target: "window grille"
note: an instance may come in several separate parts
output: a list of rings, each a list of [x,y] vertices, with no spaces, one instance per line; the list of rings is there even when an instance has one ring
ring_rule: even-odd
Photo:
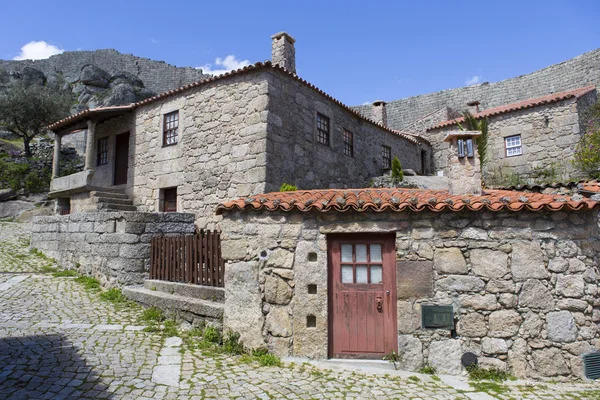
[[[109,164],[108,163],[108,137],[106,137],[98,139],[97,146],[97,166]]]
[[[522,150],[521,135],[516,135],[514,136],[506,137],[505,140],[506,156],[508,157],[522,155]]]
[[[385,146],[382,146],[382,165],[383,169],[390,169],[391,167],[391,148],[388,146],[383,145]]]
[[[354,156],[353,145],[353,133],[346,130],[345,129],[343,133],[344,145],[344,154],[348,156],[352,157]]]
[[[319,143],[329,146],[330,142],[330,119],[322,114],[318,113],[317,116],[317,139]]]
[[[179,114],[178,110],[164,115],[163,134],[163,145],[165,146],[177,144],[178,140]]]

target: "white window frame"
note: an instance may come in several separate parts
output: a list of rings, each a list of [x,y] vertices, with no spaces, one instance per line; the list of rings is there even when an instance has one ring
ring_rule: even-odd
[[[522,143],[521,135],[512,135],[514,136],[505,137],[504,139],[505,147],[505,151],[506,157],[511,157],[518,156],[523,154]]]

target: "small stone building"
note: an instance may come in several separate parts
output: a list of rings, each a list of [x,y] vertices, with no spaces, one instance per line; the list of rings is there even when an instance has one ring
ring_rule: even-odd
[[[565,182],[579,179],[579,174],[571,164],[572,155],[584,129],[585,119],[585,112],[597,99],[595,86],[588,86],[579,89],[558,93],[480,111],[473,109],[473,115],[479,119],[487,117],[489,123],[488,160],[483,170],[485,183],[508,183],[520,179],[522,184],[547,179],[557,182]],[[448,154],[450,150],[443,140],[446,133],[457,130],[457,123],[464,123],[464,118],[458,117],[437,124],[427,129],[426,137],[432,144],[434,149],[433,162],[435,171],[448,172]]]

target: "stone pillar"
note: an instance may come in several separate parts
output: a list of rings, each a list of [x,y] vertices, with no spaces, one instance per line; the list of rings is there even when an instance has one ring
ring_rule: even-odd
[[[481,195],[482,191],[482,181],[481,168],[478,155],[476,141],[477,137],[482,133],[478,131],[455,131],[447,134],[443,141],[450,143],[450,153],[448,157],[448,170],[449,190],[451,194],[456,195],[470,194],[473,195]]]
[[[93,170],[94,157],[95,149],[95,133],[96,123],[91,120],[87,122],[87,135],[86,142],[85,161],[85,165],[84,170]]]
[[[61,142],[62,136],[56,132],[54,140],[54,149],[52,169],[52,178],[55,178],[59,176],[60,168],[60,160]]]
[[[292,73],[296,74],[295,57],[295,49],[294,47],[295,39],[285,32],[279,32],[272,36],[272,63],[279,66]]]
[[[386,106],[386,102],[379,100],[376,101],[372,103],[372,116],[373,120],[387,127],[387,119]]]

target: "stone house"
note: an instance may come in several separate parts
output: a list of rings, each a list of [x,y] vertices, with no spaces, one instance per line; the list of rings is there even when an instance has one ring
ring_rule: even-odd
[[[394,349],[400,354],[402,368],[415,371],[428,364],[442,374],[459,374],[463,369],[461,357],[472,352],[481,366],[507,370],[519,377],[584,377],[582,356],[600,348],[600,317],[598,257],[598,202],[580,195],[568,196],[500,190],[482,190],[478,179],[450,185],[451,190],[395,189],[334,189],[262,194],[221,203],[217,212],[222,215],[222,256],[227,260],[223,327],[241,333],[242,340],[250,347],[266,346],[280,356],[323,358],[380,358]],[[450,180],[480,175],[476,152],[471,160],[451,156]],[[468,134],[458,132],[448,137],[452,148]]]
[[[212,227],[219,220],[214,214],[215,205],[226,199],[278,190],[283,182],[305,189],[365,187],[371,178],[387,173],[393,157],[398,157],[404,167],[422,174],[430,173],[431,145],[415,136],[391,130],[378,121],[366,118],[296,75],[294,39],[284,32],[272,36],[273,62],[257,63],[239,70],[191,84],[130,105],[86,110],[50,125],[56,136],[56,149],[60,148],[61,138],[76,130],[87,128],[86,164],[83,172],[59,178],[58,167],[54,169],[50,195],[58,199],[59,209],[73,213],[102,209],[135,210],[144,212],[177,211],[195,213],[199,228]],[[127,199],[111,200],[110,191],[126,195]],[[60,155],[56,152],[55,167]]]
[[[596,86],[588,86],[578,89],[553,94],[483,110],[473,109],[473,115],[477,118],[488,118],[489,126],[488,153],[487,162],[483,169],[484,179],[488,185],[513,185],[529,183],[545,179],[554,182],[565,182],[580,179],[579,174],[571,164],[572,155],[584,129],[585,110],[597,101]],[[435,171],[443,171],[447,174],[449,147],[442,141],[446,134],[457,129],[457,124],[465,120],[461,117],[457,117],[436,124],[426,129],[426,137],[432,144],[434,149],[433,162]]]

